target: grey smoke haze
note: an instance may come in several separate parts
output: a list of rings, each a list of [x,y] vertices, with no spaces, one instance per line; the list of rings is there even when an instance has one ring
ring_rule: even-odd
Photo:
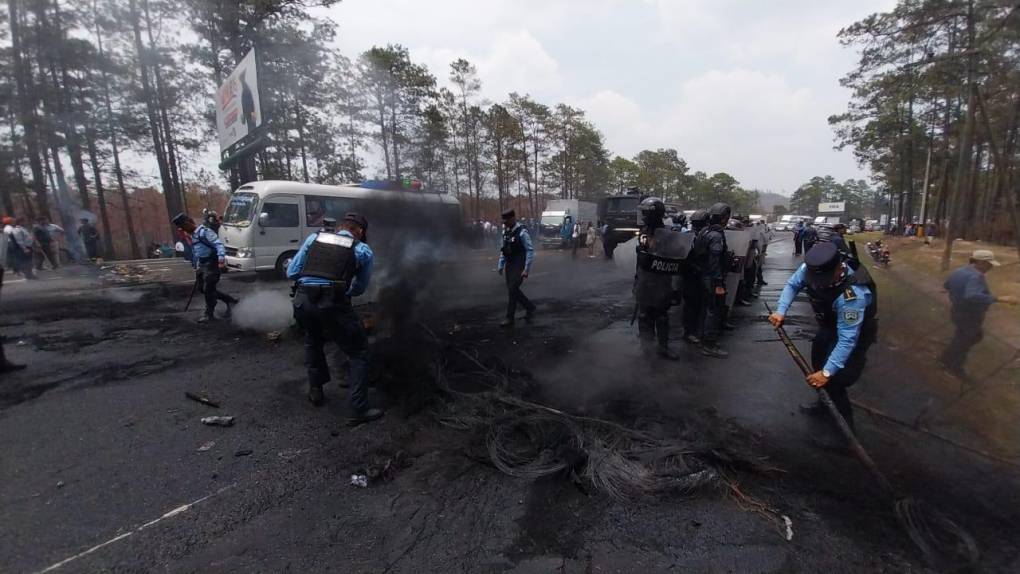
[[[636,253],[637,239],[635,238],[625,243],[619,244],[614,251],[613,260],[617,267],[632,274],[636,268]]]
[[[232,318],[234,324],[241,328],[265,332],[282,330],[287,328],[293,320],[293,312],[292,301],[285,293],[278,291],[259,291],[243,299],[234,307]]]
[[[106,291],[106,296],[115,302],[128,304],[135,303],[141,300],[144,295],[144,292],[127,288],[113,288]]]

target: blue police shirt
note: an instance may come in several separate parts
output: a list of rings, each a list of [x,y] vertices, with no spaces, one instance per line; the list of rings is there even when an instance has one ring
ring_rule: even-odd
[[[834,299],[833,306],[837,319],[837,344],[829,356],[823,369],[833,375],[842,369],[857,344],[867,308],[873,297],[870,289],[861,285],[850,285],[856,296],[850,301],[842,294]],[[805,279],[806,265],[802,264],[786,283],[777,307],[777,313],[785,315],[797,294],[808,286]],[[846,268],[847,276],[853,276],[852,269]]]
[[[534,258],[534,248],[528,231],[518,222],[514,228],[522,227],[520,234],[520,240],[526,251],[525,267],[524,272],[529,274]],[[498,264],[498,270],[503,270],[506,262],[501,249]]]
[[[225,249],[222,242],[214,231],[203,224],[198,226],[192,234],[192,259],[193,265],[197,267],[201,259],[205,259],[215,254],[219,260],[225,259]]]
[[[359,241],[354,248],[356,260],[356,267],[354,279],[347,291],[347,295],[353,297],[361,295],[368,287],[371,276],[374,258],[374,254],[367,243]],[[299,277],[304,266],[308,251],[318,234],[313,232],[305,241],[298,252],[289,264],[287,271],[287,278],[296,279],[299,285],[330,285],[331,281],[318,277]],[[336,234],[352,238],[354,237],[348,230],[340,230]]]

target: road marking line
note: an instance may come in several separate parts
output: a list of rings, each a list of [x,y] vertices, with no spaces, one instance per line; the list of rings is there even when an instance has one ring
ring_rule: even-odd
[[[173,509],[165,513],[161,516],[142,525],[132,530],[119,535],[111,539],[54,564],[38,572],[37,574],[43,574],[58,569],[71,562],[95,552],[107,546],[124,539],[156,524],[163,520],[177,515],[187,511],[192,507],[202,502],[220,494],[236,485],[231,484],[201,498]]]

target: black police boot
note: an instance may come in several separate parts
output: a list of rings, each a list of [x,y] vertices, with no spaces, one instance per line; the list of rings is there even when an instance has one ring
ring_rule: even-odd
[[[669,360],[675,361],[680,359],[680,356],[675,352],[671,350],[666,346],[659,346],[657,352],[659,357]]]
[[[500,326],[503,327],[510,327],[514,326],[515,321],[511,318],[508,317],[501,321]]]
[[[728,331],[734,331],[736,328],[736,324],[731,321],[727,321],[723,324],[723,328]]]
[[[683,338],[684,341],[690,344],[696,345],[700,345],[702,341],[699,337],[693,334],[685,334]]]
[[[322,386],[310,386],[308,393],[308,398],[311,403],[317,407],[323,405],[325,401],[324,399],[324,395]]]
[[[716,343],[703,343],[699,349],[702,355],[714,358],[727,358],[729,353],[722,349]]]
[[[378,408],[370,408],[362,412],[356,414],[348,419],[347,426],[352,427],[377,420],[383,417],[384,411]]]
[[[816,399],[815,401],[807,403],[803,403],[799,405],[799,410],[803,413],[810,416],[823,416],[827,413],[827,409],[822,401]]]

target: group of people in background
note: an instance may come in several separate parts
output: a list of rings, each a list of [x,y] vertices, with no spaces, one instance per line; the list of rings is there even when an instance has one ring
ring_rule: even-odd
[[[66,232],[62,227],[52,222],[45,216],[39,216],[32,225],[25,217],[3,217],[2,255],[4,267],[31,280],[36,279],[35,271],[41,271],[47,266],[52,270],[58,269],[62,262],[62,254],[68,250],[60,244],[66,241]],[[100,235],[95,226],[86,218],[82,218],[79,223],[77,232],[81,239],[88,259],[95,261],[101,257],[99,245]]]

